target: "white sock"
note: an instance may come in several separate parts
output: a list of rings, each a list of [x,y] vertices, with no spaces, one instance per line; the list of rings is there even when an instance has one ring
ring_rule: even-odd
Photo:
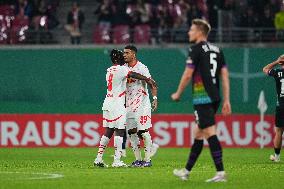
[[[132,149],[134,153],[136,160],[141,161],[142,159],[140,148],[140,143],[139,138],[136,132],[135,134],[131,134],[129,137]]]
[[[102,159],[106,146],[107,148],[107,144],[108,144],[110,139],[104,135],[101,137],[98,153],[97,156],[97,160],[102,161]]]
[[[275,152],[275,157],[278,158],[280,157],[280,154],[276,154]]]
[[[224,175],[225,173],[225,171],[217,171],[217,174],[220,175]]]
[[[122,152],[122,148],[123,138],[124,137],[116,136],[114,138],[114,144],[115,150],[114,161],[120,161]]]
[[[151,159],[150,154],[151,156],[151,151],[152,143],[151,136],[149,132],[144,132],[146,133],[142,133],[142,136],[144,140],[145,150],[144,148],[145,152],[145,156],[144,161],[149,162]]]
[[[184,169],[186,174],[189,174],[191,172],[189,171],[185,168],[186,169]]]

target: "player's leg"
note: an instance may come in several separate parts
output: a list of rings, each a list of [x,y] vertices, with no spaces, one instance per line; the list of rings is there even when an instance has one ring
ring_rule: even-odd
[[[136,123],[134,119],[128,119],[127,122],[128,135],[129,135],[130,144],[132,148],[133,152],[135,156],[135,161],[132,162],[132,166],[136,167],[140,167],[141,165],[142,158],[141,153],[140,146],[140,142],[139,138],[137,134],[137,128]]]
[[[217,171],[216,175],[212,178],[205,181],[207,182],[222,182],[226,181],[226,177],[224,169],[223,160],[222,147],[216,134],[216,126],[214,125],[211,126],[203,130],[204,135],[207,140],[208,141],[211,154],[213,160]]]
[[[156,152],[158,148],[158,145],[154,145],[152,141],[152,139],[149,130],[152,126],[151,119],[151,109],[149,109],[145,108],[140,114],[137,114],[136,121],[137,121],[138,135],[144,142],[144,147],[145,155],[144,159],[143,164],[144,167],[148,167],[152,166],[151,158]],[[156,146],[156,150],[155,148]]]
[[[226,181],[226,179],[223,162],[223,155],[221,143],[220,143],[216,133],[215,116],[215,114],[219,106],[219,102],[203,105],[201,110],[200,111],[199,120],[200,118],[200,126],[203,130],[203,134],[207,141],[208,141],[211,154],[213,160],[217,171],[216,175],[212,178],[205,181],[208,182],[222,182]]]
[[[275,154],[270,156],[270,160],[275,162],[279,162],[280,160],[280,153],[282,145],[282,138],[284,126],[284,109],[279,107],[276,107],[275,118],[275,125],[276,125],[275,129],[274,146],[274,150]]]
[[[283,129],[282,127],[275,127],[275,131],[274,144],[274,153],[275,151],[274,155],[271,155],[270,158],[271,161],[278,162],[280,161],[280,153],[282,145],[282,141]]]
[[[125,133],[125,129],[120,127],[121,128],[116,128],[115,131],[114,144],[115,150],[114,161],[112,165],[112,167],[127,167],[127,165],[121,161],[122,149],[123,138]]]
[[[195,164],[198,158],[202,151],[203,147],[203,134],[202,129],[199,128],[197,124],[196,124],[194,128],[194,142],[191,149],[185,168],[181,169],[175,169],[173,172],[175,176],[177,176],[183,180],[187,180],[189,176],[190,172]],[[197,119],[196,122],[198,123]],[[198,118],[197,116],[196,118]]]
[[[138,132],[138,136],[142,138],[144,142],[144,149],[145,155],[144,159],[143,166],[148,167],[152,166],[151,161],[151,153],[152,141],[151,136],[148,130],[147,129],[145,130],[139,130]]]
[[[127,130],[125,129],[123,138],[122,149],[122,157],[126,157],[126,149],[127,135]]]
[[[94,162],[94,165],[101,167],[107,167],[107,166],[103,161],[103,156],[105,149],[106,148],[108,144],[110,139],[112,136],[114,132],[114,128],[111,128],[105,127],[105,131],[104,135],[101,136],[103,137],[101,137],[98,151],[97,156]]]

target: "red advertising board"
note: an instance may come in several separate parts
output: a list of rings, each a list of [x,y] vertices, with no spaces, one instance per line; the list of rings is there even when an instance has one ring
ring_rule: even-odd
[[[98,114],[0,114],[0,147],[85,147],[98,146],[100,138],[104,131],[102,124],[102,115]],[[264,146],[273,146],[274,126],[274,116],[270,115],[266,115],[262,123],[258,115],[233,115],[227,117],[217,116],[217,132],[220,140],[224,147],[258,147],[263,143]],[[153,126],[150,131],[154,142],[158,144],[162,147],[191,147],[193,139],[194,116],[189,114],[155,114],[152,118],[152,122]]]

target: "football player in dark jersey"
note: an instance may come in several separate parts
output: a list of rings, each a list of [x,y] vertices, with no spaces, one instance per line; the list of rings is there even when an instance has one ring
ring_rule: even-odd
[[[274,148],[275,154],[270,156],[270,160],[275,162],[279,162],[280,160],[280,154],[282,143],[282,138],[284,127],[284,55],[283,55],[278,58],[278,59],[271,63],[267,65],[263,68],[263,72],[268,75],[274,77],[276,83],[277,101],[276,109],[275,114],[275,127]],[[278,65],[281,65],[280,68],[274,68]]]
[[[185,169],[174,169],[174,175],[179,177],[183,180],[187,180],[191,170],[198,158],[203,148],[203,141],[205,138],[208,142],[212,157],[214,161],[217,173],[213,178],[206,180],[206,182],[221,182],[226,181],[226,177],[223,164],[222,155],[222,148],[217,136],[216,132],[215,115],[218,109],[221,99],[219,92],[219,76],[222,80],[223,97],[222,112],[223,115],[227,115],[231,113],[231,108],[229,94],[229,75],[222,51],[216,46],[206,41],[211,28],[207,21],[200,19],[194,19],[188,33],[189,41],[195,44],[190,48],[185,70],[181,78],[177,91],[171,95],[172,100],[177,101],[179,100],[184,90],[192,79],[192,88],[194,111],[196,122],[195,132],[194,130],[195,138]]]

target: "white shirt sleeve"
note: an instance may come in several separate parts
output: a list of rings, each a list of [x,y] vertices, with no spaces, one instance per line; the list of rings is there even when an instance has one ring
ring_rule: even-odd
[[[143,66],[141,70],[141,74],[148,78],[151,78],[151,75],[147,66]]]

